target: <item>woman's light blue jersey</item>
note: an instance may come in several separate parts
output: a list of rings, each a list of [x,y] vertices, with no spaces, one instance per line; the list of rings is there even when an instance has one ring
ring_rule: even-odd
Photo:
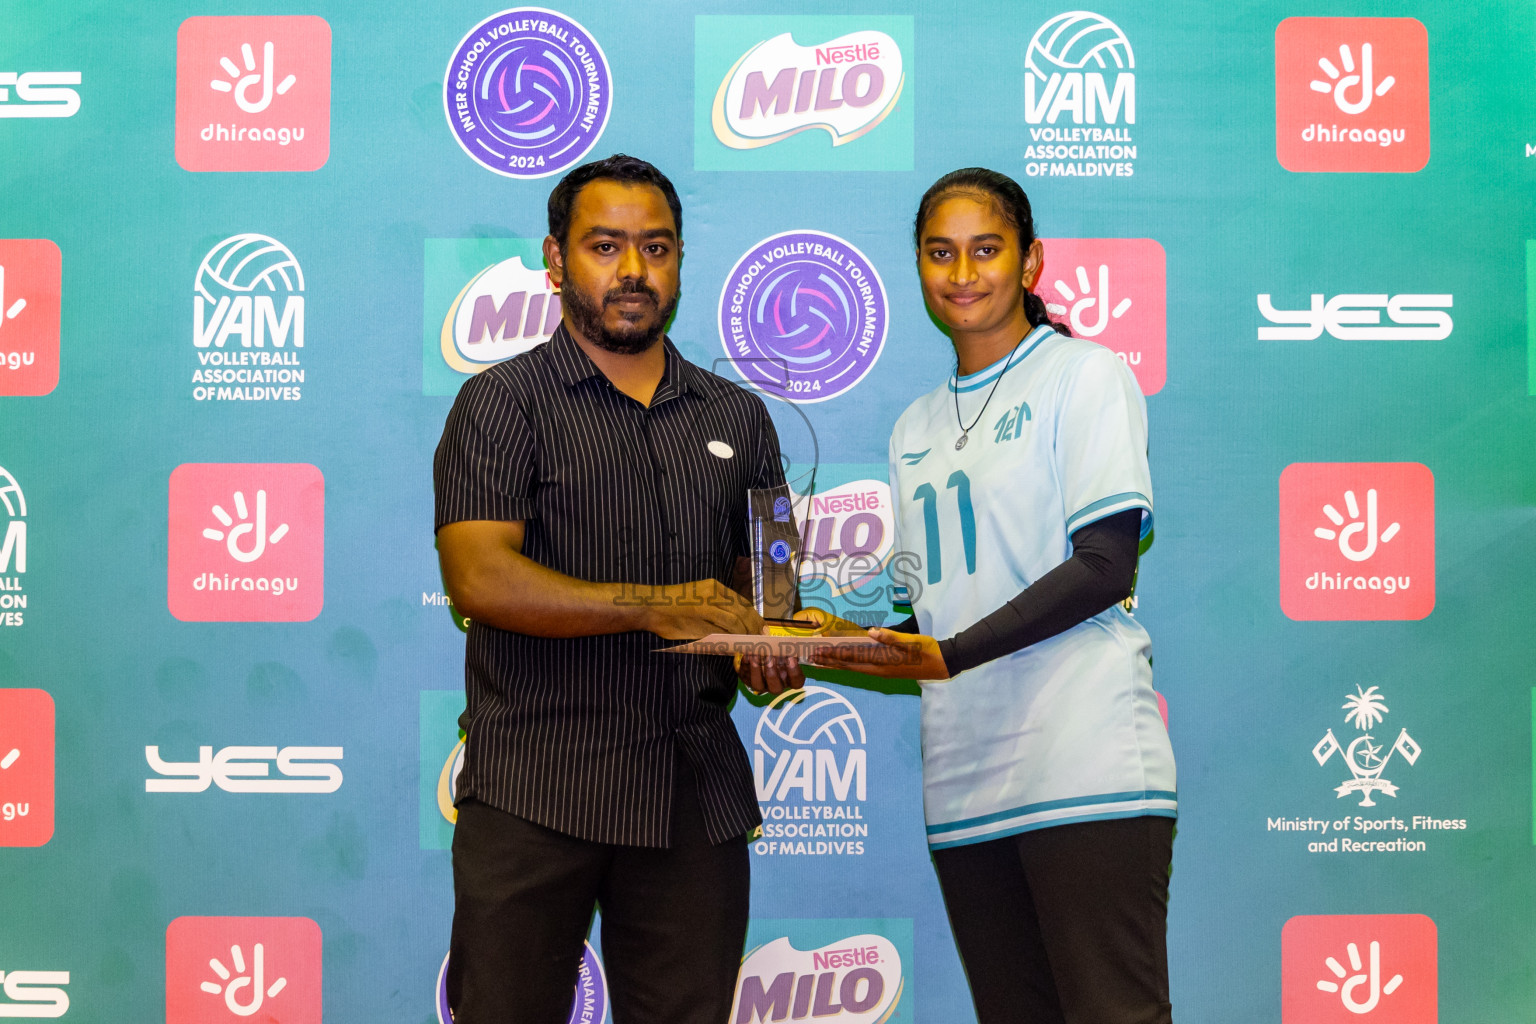
[[[950,637],[994,611],[1070,556],[1072,531],[1115,513],[1139,507],[1144,537],[1153,521],[1145,403],[1129,370],[1105,347],[1039,327],[1011,357],[970,376],[954,379],[910,405],[893,428],[890,471],[897,524],[897,550],[908,554],[907,582],[920,630],[938,638]],[[925,811],[932,848],[968,844],[1056,824],[1145,815],[1176,816],[1175,763],[1151,683],[1150,640],[1140,624],[1118,605],[1056,636],[943,681],[923,684],[922,717]],[[955,401],[966,424],[976,418],[995,383],[998,388],[960,450]]]

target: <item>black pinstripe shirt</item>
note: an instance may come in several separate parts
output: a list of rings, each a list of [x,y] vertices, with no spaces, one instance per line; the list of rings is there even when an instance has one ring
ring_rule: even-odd
[[[664,376],[648,408],[614,388],[561,324],[547,344],[493,367],[464,383],[447,421],[434,461],[436,527],[467,520],[526,521],[523,555],[563,574],[590,581],[635,583],[634,600],[644,600],[645,588],[712,577],[729,584],[737,557],[746,554],[746,491],[784,482],[776,434],[761,398],[686,361],[667,340]],[[736,683],[730,659],[656,653],[665,642],[645,631],[557,640],[525,635],[474,622],[469,629],[466,654],[466,757],[457,792],[550,828],[599,843],[668,846],[677,755],[685,756],[697,782],[709,836],[717,842],[745,833],[760,822],[748,760],[728,712]]]

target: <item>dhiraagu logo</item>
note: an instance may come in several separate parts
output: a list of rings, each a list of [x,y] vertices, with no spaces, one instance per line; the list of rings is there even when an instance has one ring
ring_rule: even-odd
[[[466,708],[463,688],[452,690],[429,690],[421,692],[419,700],[420,746],[419,821],[420,845],[421,849],[448,850],[451,846],[456,816],[454,804],[458,779],[463,768],[465,745],[458,723],[459,716]]]
[[[909,16],[698,16],[695,20],[695,170],[912,170],[914,142],[912,99],[913,18]]]
[[[542,239],[426,239],[424,261],[423,394],[453,396],[468,377],[529,350],[549,339],[562,318],[561,299],[543,265]]]

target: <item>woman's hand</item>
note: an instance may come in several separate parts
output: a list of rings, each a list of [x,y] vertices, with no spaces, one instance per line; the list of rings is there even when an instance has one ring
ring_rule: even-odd
[[[878,677],[920,680],[943,680],[950,678],[936,639],[926,635],[901,633],[883,628],[871,628],[865,634],[884,645],[878,648],[862,647],[825,650],[810,661],[817,666],[858,672]]]

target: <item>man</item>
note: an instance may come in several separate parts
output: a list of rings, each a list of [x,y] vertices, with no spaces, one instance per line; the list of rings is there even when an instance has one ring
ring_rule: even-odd
[[[618,155],[570,171],[549,196],[544,258],[563,301],[563,321],[547,343],[466,381],[448,419],[434,464],[437,544],[447,592],[471,623],[466,652],[466,752],[453,854],[456,899],[447,990],[458,1024],[563,1024],[569,1012],[581,951],[595,904],[603,911],[602,943],[615,1023],[718,1024],[729,1016],[747,921],[749,868],[746,834],[760,822],[748,761],[727,711],[736,685],[729,659],[661,653],[662,640],[763,631],[752,604],[729,586],[746,552],[746,491],[784,483],[775,429],[760,398],[685,361],[663,333],[678,300],[682,210],[672,183],[644,160]],[[749,686],[774,692],[802,683],[797,668],[769,663],[748,668]]]

